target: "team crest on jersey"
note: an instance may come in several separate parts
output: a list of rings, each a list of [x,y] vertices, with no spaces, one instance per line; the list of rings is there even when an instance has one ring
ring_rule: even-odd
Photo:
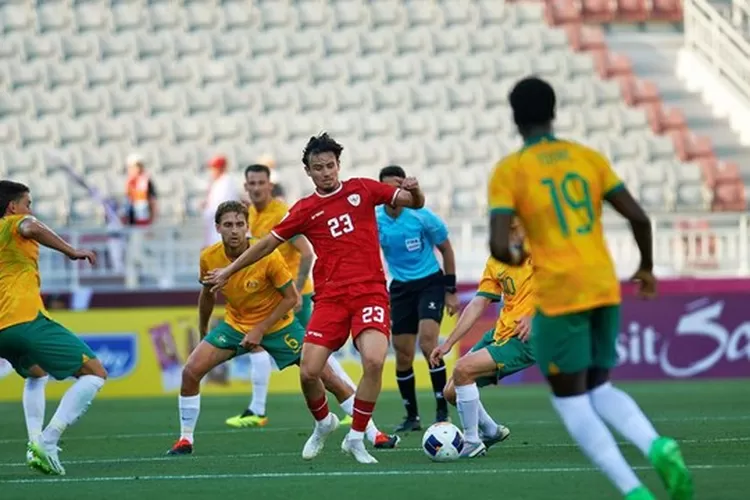
[[[351,194],[353,195],[349,195],[347,199],[350,204],[354,206],[359,206],[361,199],[359,194]]]
[[[258,287],[259,283],[257,280],[248,280],[245,284],[245,288],[248,289],[253,289]]]

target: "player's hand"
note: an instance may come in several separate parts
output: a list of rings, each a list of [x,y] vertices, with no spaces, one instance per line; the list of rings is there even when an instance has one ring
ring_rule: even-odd
[[[226,268],[218,268],[210,271],[204,276],[201,279],[201,283],[205,286],[211,286],[210,292],[213,293],[220,291],[223,286],[228,282],[229,276],[226,272]]]
[[[630,280],[638,285],[638,289],[636,293],[637,297],[648,300],[655,298],[657,295],[657,280],[651,271],[639,269]]]
[[[299,313],[300,312],[302,308],[303,302],[301,294],[298,294],[298,296],[296,302],[294,306],[294,311],[295,313]]]
[[[439,366],[444,356],[450,352],[453,346],[446,342],[436,347],[432,352],[429,359],[430,364],[433,368]]]
[[[255,328],[248,333],[247,333],[243,339],[240,343],[241,347],[249,351],[250,351],[260,345],[263,335],[263,331]]]
[[[96,253],[90,250],[76,249],[68,256],[71,260],[85,260],[89,262],[92,266],[96,264]]]
[[[418,189],[419,189],[419,185],[418,180],[414,177],[406,177],[401,183],[401,188],[407,191],[412,191]]]
[[[523,342],[527,342],[529,338],[531,331],[531,316],[524,316],[517,322],[515,330],[519,340]]]
[[[460,304],[458,296],[456,293],[445,293],[445,307],[447,312],[449,316],[454,316],[458,312]]]

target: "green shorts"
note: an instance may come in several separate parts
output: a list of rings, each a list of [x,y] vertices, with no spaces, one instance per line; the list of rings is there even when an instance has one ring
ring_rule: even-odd
[[[0,356],[8,360],[22,377],[27,378],[31,367],[37,365],[54,378],[60,380],[73,376],[77,373],[85,362],[96,357],[90,347],[78,337],[63,326],[40,313],[33,321],[19,324],[0,330]]]
[[[593,368],[612,369],[617,363],[616,341],[619,333],[620,317],[620,305],[606,306],[576,313],[548,316],[537,310],[532,322],[532,341],[541,371],[546,375],[554,375],[560,373],[575,373]]]
[[[486,348],[496,365],[497,369],[495,377],[481,377],[476,382],[479,387],[496,384],[500,380],[505,377],[523,370],[535,364],[535,356],[531,345],[514,337],[498,342],[494,341],[494,329],[485,333],[480,341],[472,347],[471,352],[475,352]]]
[[[261,341],[260,345],[273,359],[280,370],[297,363],[300,359],[304,334],[304,329],[296,319],[288,326],[278,331],[265,335]],[[240,346],[245,334],[234,329],[222,320],[218,325],[207,334],[204,340],[215,347],[235,351],[235,356],[246,354],[248,351]]]
[[[295,316],[305,330],[311,318],[313,304],[312,299],[312,294],[306,294],[302,296],[302,306],[300,311],[295,313]]]

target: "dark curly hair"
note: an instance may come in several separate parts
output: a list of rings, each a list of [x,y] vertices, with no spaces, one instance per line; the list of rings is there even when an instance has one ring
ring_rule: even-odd
[[[319,135],[311,137],[305,147],[303,151],[302,161],[305,166],[309,167],[310,156],[328,152],[333,153],[338,161],[344,148],[336,141],[325,132],[324,132]]]

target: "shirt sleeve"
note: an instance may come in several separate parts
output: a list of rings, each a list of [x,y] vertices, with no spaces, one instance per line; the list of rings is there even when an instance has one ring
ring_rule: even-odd
[[[491,213],[506,213],[511,214],[515,213],[516,206],[514,178],[509,161],[506,159],[497,164],[491,176],[488,188],[488,206]]]
[[[207,259],[205,255],[202,254],[200,257],[199,268],[199,275],[198,279],[200,283],[203,277],[207,274],[210,269],[209,268],[209,264]]]
[[[281,255],[276,249],[267,257],[269,260],[267,267],[267,276],[275,288],[282,290],[291,284],[293,280],[291,273],[288,268]]]
[[[364,178],[359,179],[370,194],[374,205],[384,205],[382,204],[394,205],[396,197],[400,189],[396,187],[370,179]]]
[[[496,278],[491,259],[488,259],[480,281],[476,295],[488,298],[494,301],[502,301],[502,287]]]
[[[271,231],[271,233],[274,237],[283,242],[291,240],[296,236],[303,233],[304,229],[305,221],[304,217],[299,209],[298,204],[295,204]]]
[[[20,233],[20,227],[23,222],[28,219],[33,218],[33,215],[13,215],[5,218],[11,221],[11,233],[14,237],[23,239],[24,237]]]
[[[600,178],[603,196],[605,198],[617,191],[625,188],[624,184],[612,167],[609,161],[601,154],[594,152],[594,161],[599,168]]]
[[[430,210],[426,208],[423,208],[419,210],[423,215],[422,222],[429,239],[433,245],[439,245],[445,242],[448,238],[448,230],[446,225],[439,217]]]

